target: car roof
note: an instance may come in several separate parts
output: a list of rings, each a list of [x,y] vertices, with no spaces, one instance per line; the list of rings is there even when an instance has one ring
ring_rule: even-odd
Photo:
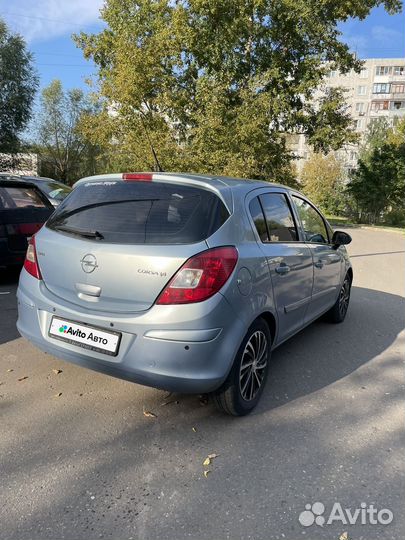
[[[8,180],[2,180],[0,186],[3,187],[29,187],[39,191],[39,188],[33,183],[29,181],[19,179],[17,180],[11,179],[13,180],[6,179]]]
[[[5,173],[0,173],[0,180],[3,182],[7,180],[19,180],[20,178],[19,176],[11,174]]]
[[[24,180],[26,180],[34,182],[54,182],[62,184],[60,181],[52,178],[46,177],[30,176],[26,175],[22,175],[21,178]]]
[[[221,185],[231,187],[247,187],[249,190],[255,187],[265,187],[267,186],[289,188],[280,184],[262,180],[248,179],[216,175],[199,174],[189,173],[159,172],[141,173],[130,173],[133,174],[153,174],[153,180],[165,179],[189,181],[197,184],[201,182],[215,186]],[[116,180],[123,180],[122,175],[125,173],[106,173],[108,174],[103,174],[85,177],[77,181],[74,186],[84,183],[106,180],[110,178]]]

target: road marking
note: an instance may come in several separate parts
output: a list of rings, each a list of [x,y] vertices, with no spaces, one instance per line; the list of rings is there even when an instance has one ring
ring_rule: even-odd
[[[7,292],[0,292],[0,295],[3,295],[10,294],[10,291],[5,291]]]

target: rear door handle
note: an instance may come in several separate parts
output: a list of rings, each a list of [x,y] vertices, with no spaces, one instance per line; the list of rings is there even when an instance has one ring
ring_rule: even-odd
[[[321,269],[322,267],[323,269],[324,263],[322,260],[318,260],[318,261],[314,263],[314,266]]]
[[[288,273],[290,271],[290,267],[288,265],[284,264],[280,264],[279,266],[275,268],[276,273],[281,274],[279,275],[284,275]]]

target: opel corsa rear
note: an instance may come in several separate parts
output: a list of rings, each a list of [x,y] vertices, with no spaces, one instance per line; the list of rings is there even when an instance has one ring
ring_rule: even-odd
[[[42,229],[31,239],[18,288],[18,328],[21,334],[43,350],[68,361],[127,380],[172,391],[211,394],[220,409],[234,415],[247,414],[258,404],[267,377],[271,349],[326,312],[332,321],[342,322],[349,304],[352,270],[344,245],[351,241],[345,232],[333,232],[321,214],[304,196],[285,187],[263,182],[204,176],[157,173],[127,173],[86,178],[79,181],[72,192],[60,205]]]

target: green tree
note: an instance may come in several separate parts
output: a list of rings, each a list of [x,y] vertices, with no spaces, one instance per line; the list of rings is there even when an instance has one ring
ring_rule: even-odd
[[[41,160],[41,174],[53,176],[66,182],[71,181],[88,172],[92,174],[96,172],[97,147],[84,137],[79,127],[84,115],[94,114],[96,108],[88,96],[79,89],[64,90],[59,80],[54,80],[42,91],[39,114],[36,129],[36,148]]]
[[[101,13],[107,28],[98,34],[81,34],[75,38],[87,58],[98,64],[98,82],[105,109],[99,119],[93,119],[93,137],[108,142],[110,155],[114,154],[114,144],[119,143],[122,163],[133,168],[156,168],[188,170],[288,181],[291,177],[290,156],[286,146],[286,134],[303,132],[316,151],[327,152],[355,139],[341,89],[326,90],[314,100],[326,72],[332,68],[345,73],[352,69],[360,70],[361,64],[341,41],[338,23],[350,17],[365,18],[373,7],[382,3],[376,0],[341,2],[326,0],[203,0],[107,0]],[[390,12],[399,11],[401,4],[400,0],[387,0],[383,3]],[[115,117],[105,124],[106,111],[113,109]]]
[[[318,206],[324,211],[331,214],[343,212],[343,186],[344,172],[340,163],[332,153],[326,156],[319,153],[314,153],[304,164],[300,176],[303,192]]]
[[[380,137],[380,143],[374,146],[359,159],[358,168],[353,174],[347,189],[349,193],[356,202],[359,221],[373,223],[378,223],[382,218],[387,219],[393,212],[399,224],[405,219],[404,212],[405,184],[405,118],[393,128],[386,130],[384,137]],[[367,140],[366,140],[366,148],[371,148]]]
[[[0,152],[8,152],[15,153],[19,148],[19,137],[31,118],[33,101],[38,85],[38,79],[33,64],[32,54],[27,50],[25,42],[20,35],[10,33],[5,23],[0,18]]]

